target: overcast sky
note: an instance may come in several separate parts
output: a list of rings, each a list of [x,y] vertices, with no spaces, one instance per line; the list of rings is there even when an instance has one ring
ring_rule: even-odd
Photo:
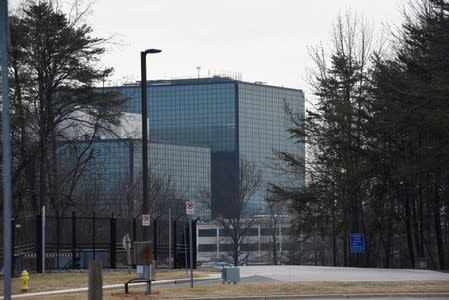
[[[241,75],[242,80],[251,82],[260,81],[269,84],[306,90],[305,68],[308,60],[307,46],[315,46],[321,41],[326,42],[330,40],[330,32],[338,14],[348,9],[364,17],[380,31],[384,23],[399,24],[402,0],[205,0],[94,0],[91,14],[86,21],[92,25],[96,36],[103,37],[111,36],[115,44],[108,44],[108,51],[103,60],[104,65],[114,67],[115,73],[109,84],[140,80],[140,51],[150,48],[160,48],[162,53],[148,56],[148,79],[167,79],[191,77],[198,77],[198,66],[201,77],[217,74]]]

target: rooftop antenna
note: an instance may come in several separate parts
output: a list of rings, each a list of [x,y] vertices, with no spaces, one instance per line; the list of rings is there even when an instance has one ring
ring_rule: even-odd
[[[200,71],[201,67],[199,66],[196,67],[197,70],[198,78],[200,78]]]

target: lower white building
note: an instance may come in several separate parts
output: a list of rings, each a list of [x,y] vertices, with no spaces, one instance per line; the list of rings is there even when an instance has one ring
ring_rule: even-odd
[[[289,223],[290,219],[287,217],[278,217],[278,224],[272,227],[269,216],[255,218],[251,220],[252,226],[246,230],[246,234],[240,246],[240,264],[262,263],[273,264],[274,249],[273,234],[276,234],[276,247],[278,262],[282,262],[285,257],[287,250],[287,242],[289,235],[290,227]],[[232,263],[232,244],[223,227],[218,223],[213,222],[211,223],[197,223],[197,259],[198,263],[219,261]]]

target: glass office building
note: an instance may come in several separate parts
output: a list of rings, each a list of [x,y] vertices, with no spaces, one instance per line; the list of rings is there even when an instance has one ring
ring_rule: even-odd
[[[263,183],[258,193],[252,197],[243,213],[243,217],[265,214],[265,202],[266,184],[284,182],[289,179],[271,166],[275,158],[274,151],[287,151],[304,157],[304,145],[295,143],[289,139],[287,118],[283,112],[286,103],[297,113],[304,114],[304,93],[300,90],[244,82],[225,77],[156,81],[148,81],[148,108],[150,140],[166,143],[182,143],[199,146],[204,146],[210,148],[210,163],[211,203],[212,217],[222,211],[227,217],[236,213],[236,200],[239,190],[239,167],[241,159],[254,163],[262,171]],[[128,100],[122,111],[132,113],[141,113],[141,99],[140,84],[113,87],[127,96]]]
[[[75,193],[86,206],[87,210],[95,207],[96,211],[112,213],[132,217],[140,215],[139,210],[141,205],[142,193],[141,177],[142,171],[142,145],[140,139],[105,139],[94,141],[86,155],[92,155],[86,166]],[[150,204],[150,209],[155,216],[165,212],[156,211],[170,207],[181,210],[180,212],[173,211],[174,215],[182,213],[185,201],[196,198],[201,194],[210,192],[210,149],[206,147],[193,146],[170,143],[149,143],[150,184],[149,192]],[[69,165],[78,163],[77,156],[73,151],[80,153],[89,142],[80,142],[60,147],[62,156],[68,169],[74,169]],[[199,209],[195,215],[208,220],[211,212],[207,209]]]
[[[238,135],[239,155],[247,160],[255,162],[262,171],[263,186],[259,190],[254,197],[254,201],[249,201],[248,210],[256,215],[266,215],[265,208],[264,199],[266,195],[266,188],[269,183],[280,184],[287,184],[292,180],[297,180],[297,178],[290,177],[281,171],[282,167],[278,158],[276,157],[275,152],[281,151],[295,154],[304,159],[304,144],[298,144],[291,140],[287,129],[292,126],[285,112],[286,104],[295,112],[304,115],[304,95],[302,91],[293,89],[241,82],[239,82],[237,99],[238,105]],[[300,182],[293,183],[296,186],[304,184],[304,178],[300,178]]]

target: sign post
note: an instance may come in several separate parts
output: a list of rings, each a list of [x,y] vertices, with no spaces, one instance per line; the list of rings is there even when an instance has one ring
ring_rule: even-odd
[[[46,237],[45,239],[46,223],[45,225],[46,219],[46,212],[45,205],[43,205],[42,208],[42,229],[41,227],[42,235],[42,258],[41,256],[42,263],[42,267],[41,271],[43,276],[45,273],[45,253],[46,249],[45,247],[45,243]]]
[[[192,231],[192,216],[194,213],[194,205],[193,201],[186,201],[186,215],[188,215],[189,225],[189,242],[190,262],[191,282],[191,288],[193,288],[193,258]]]
[[[169,258],[168,262],[169,266],[169,271],[171,271],[172,259],[172,223],[171,208],[169,208],[169,240],[168,238],[169,246]]]
[[[142,275],[145,279],[148,275],[148,270],[151,269],[152,257],[152,250],[151,253],[147,251],[150,251],[147,244],[146,248],[145,246],[144,251],[145,255],[144,256],[146,261],[145,262],[142,267],[144,268],[141,270],[143,274]],[[146,233],[148,229],[148,228],[151,224],[151,216],[148,214],[142,214],[142,225],[143,237],[147,237],[148,236]],[[145,294],[151,294],[151,280],[150,283],[146,285],[145,292]],[[147,258],[151,256],[151,260]],[[149,241],[143,241],[143,243],[147,242]],[[151,272],[150,271],[149,276],[151,276]]]

